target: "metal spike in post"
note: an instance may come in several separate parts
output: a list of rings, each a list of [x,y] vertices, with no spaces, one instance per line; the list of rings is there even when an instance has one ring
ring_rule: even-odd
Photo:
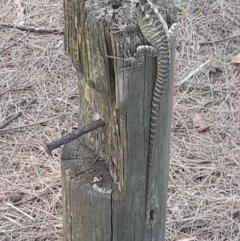
[[[52,154],[51,152],[61,146],[68,143],[85,134],[100,127],[102,127],[106,124],[105,123],[102,119],[99,119],[75,131],[65,135],[58,139],[48,144],[46,143],[44,143],[43,147],[45,151],[46,151],[48,155],[52,156]]]

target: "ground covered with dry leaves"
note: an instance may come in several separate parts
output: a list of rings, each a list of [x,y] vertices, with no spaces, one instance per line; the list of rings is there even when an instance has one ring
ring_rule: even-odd
[[[188,0],[186,4],[177,3],[180,26],[176,52],[176,65],[171,157],[167,215],[166,240],[216,240],[227,240],[236,241],[240,240],[240,138],[240,66],[229,62],[238,54],[240,43],[240,6],[236,0],[225,1],[221,0],[212,1]],[[63,12],[62,1],[56,0],[31,1],[27,0],[2,0],[0,4],[0,23],[15,24],[26,24],[36,27],[59,30],[59,33],[43,33],[30,32],[0,25],[0,126],[9,115],[22,112],[21,116],[0,131],[0,240],[62,240],[60,162],[61,149],[54,151],[53,158],[48,157],[41,146],[44,141],[49,142],[71,131],[77,124],[78,103],[77,78],[71,63],[61,47],[57,46],[63,38]],[[26,108],[30,100],[36,101]]]

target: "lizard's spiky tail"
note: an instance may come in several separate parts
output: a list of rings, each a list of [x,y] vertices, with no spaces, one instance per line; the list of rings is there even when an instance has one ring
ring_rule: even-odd
[[[145,205],[145,217],[147,220],[148,216],[148,204],[150,200],[149,194],[150,186],[150,180],[152,168],[151,169],[152,165],[154,150],[156,135],[159,112],[161,105],[162,97],[167,79],[168,79],[170,66],[170,60],[169,51],[166,51],[166,54],[162,54],[160,58],[158,58],[158,72],[156,81],[153,95],[152,102],[150,121],[150,128],[148,156],[147,166],[146,181]],[[150,213],[150,215],[149,220],[153,219],[152,218]]]

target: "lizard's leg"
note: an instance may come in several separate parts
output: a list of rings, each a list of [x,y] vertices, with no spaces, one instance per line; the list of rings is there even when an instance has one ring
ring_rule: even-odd
[[[138,25],[134,24],[129,24],[113,23],[113,26],[110,28],[112,33],[115,35],[117,35],[119,37],[121,35],[128,36],[133,35],[139,33],[140,30],[139,29]]]
[[[139,33],[140,31],[139,26],[136,24],[132,23],[128,24],[124,23],[125,24],[119,23],[113,23],[111,28],[110,28],[113,35],[116,36],[117,36],[118,42],[120,42],[120,39],[125,39],[125,37],[132,37]],[[130,66],[133,58],[127,51],[123,51],[123,49],[122,47],[123,57],[119,57],[106,55],[106,57],[114,59],[116,59],[128,62],[128,63]],[[124,40],[123,43],[124,45]]]
[[[144,60],[144,56],[146,55],[148,56],[155,57],[159,56],[159,51],[155,48],[151,46],[147,45],[141,45],[137,47],[136,52],[133,57],[128,50],[126,57],[124,58],[117,57],[111,56],[106,55],[108,56],[106,57],[110,58],[120,60],[127,62],[127,65],[130,65],[123,69],[135,68],[133,67],[139,67],[143,64]]]

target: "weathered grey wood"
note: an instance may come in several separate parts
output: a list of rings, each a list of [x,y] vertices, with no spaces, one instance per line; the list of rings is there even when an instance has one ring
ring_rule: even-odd
[[[111,227],[111,195],[109,195],[107,190],[111,190],[112,186],[112,181],[108,171],[107,165],[103,161],[99,160],[93,165],[92,165],[95,155],[93,151],[87,147],[83,140],[77,139],[67,145],[64,149],[62,157],[62,173],[63,195],[63,204],[64,240],[110,240],[109,232],[108,228]],[[101,194],[95,187],[95,185],[100,186],[99,191],[102,185],[104,188]],[[99,180],[103,180],[98,182],[94,179]]]
[[[65,24],[65,48],[77,71],[79,92],[79,126],[83,126],[90,122],[93,114],[98,113],[103,116],[106,123],[105,127],[84,136],[84,140],[78,139],[65,146],[62,157],[63,209],[63,218],[64,240],[75,240],[92,241],[96,240],[111,241],[131,241],[135,240],[144,241],[153,240],[160,241],[164,240],[165,220],[168,176],[173,85],[171,76],[164,93],[160,114],[155,154],[153,162],[153,175],[154,195],[158,197],[158,207],[154,214],[154,222],[150,225],[146,222],[144,209],[145,205],[145,190],[149,132],[150,111],[152,94],[155,81],[156,71],[155,59],[147,58],[143,67],[121,72],[119,68],[123,67],[122,61],[115,61],[105,58],[106,54],[121,56],[121,52],[109,32],[113,15],[117,18],[121,18],[121,2],[97,1],[82,3],[77,0],[64,0]],[[169,0],[160,5],[166,10],[167,5],[171,16],[174,16],[173,1]],[[97,154],[102,157],[95,165],[91,165]],[[94,183],[94,178],[103,180],[99,183]],[[126,8],[130,9],[130,5]]]

